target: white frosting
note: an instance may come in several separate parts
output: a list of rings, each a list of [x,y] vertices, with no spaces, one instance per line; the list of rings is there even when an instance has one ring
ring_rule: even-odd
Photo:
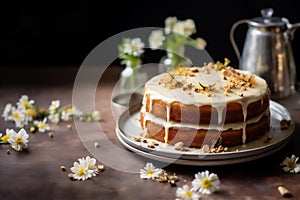
[[[256,122],[261,119],[262,115],[246,121],[247,117],[247,109],[248,105],[261,99],[268,91],[268,87],[265,80],[253,74],[248,73],[250,72],[229,68],[239,74],[244,74],[247,79],[250,75],[253,79],[253,84],[245,89],[240,87],[232,87],[228,93],[225,86],[229,84],[230,80],[229,78],[224,78],[224,72],[218,70],[214,67],[207,70],[207,67],[194,67],[192,68],[188,68],[190,74],[180,72],[175,71],[168,73],[159,74],[148,81],[145,86],[145,89],[143,105],[141,110],[144,114],[144,125],[146,120],[150,120],[164,125],[166,131],[165,136],[165,141],[168,141],[168,128],[177,126],[188,127],[196,129],[210,129],[215,128],[218,130],[226,130],[230,128],[235,129],[243,129],[243,141],[245,144],[246,138],[245,128],[247,124]],[[188,105],[194,105],[198,107],[205,105],[210,105],[216,109],[218,116],[218,125],[205,125],[181,123],[175,123],[170,120],[170,107],[171,103],[176,101]],[[242,107],[244,122],[224,124],[224,120],[223,112],[229,102],[238,102]],[[146,95],[150,93],[150,108],[149,112],[151,112],[153,100],[161,100],[165,102],[167,111],[166,121],[164,122],[160,119],[156,118],[149,113],[146,113]],[[204,91],[202,86],[209,87],[209,91]],[[198,87],[203,90],[200,92],[196,90]],[[194,70],[191,76],[191,69]],[[175,84],[179,82],[179,86]],[[263,100],[261,100],[261,104],[263,104]]]

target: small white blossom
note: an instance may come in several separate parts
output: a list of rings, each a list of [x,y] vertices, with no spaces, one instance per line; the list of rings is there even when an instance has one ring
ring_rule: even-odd
[[[147,163],[145,167],[143,168],[145,169],[140,169],[140,178],[143,179],[154,179],[159,177],[159,175],[161,175],[163,171],[162,169],[154,167],[152,163]]]
[[[60,101],[58,100],[53,100],[51,103],[50,107],[49,108],[50,111],[57,110],[55,109],[59,108],[60,104]]]
[[[91,115],[93,120],[98,121],[101,119],[101,116],[99,111],[96,110],[92,112]]]
[[[16,109],[15,107],[12,107],[11,115],[7,118],[10,120],[15,122],[16,126],[16,127],[21,128],[25,126],[23,125],[27,125],[27,121],[25,120],[25,116],[24,112],[20,109]]]
[[[196,27],[194,21],[190,19],[186,19],[188,20],[180,21],[176,22],[173,28],[173,31],[179,34],[183,35],[190,36],[195,33],[196,33]]]
[[[9,120],[9,116],[11,115],[12,108],[12,104],[8,103],[10,104],[6,104],[6,105],[3,112],[2,117],[4,117],[4,120],[7,121]]]
[[[283,166],[283,170],[286,172],[294,173],[298,173],[300,170],[300,164],[297,164],[297,162],[299,158],[294,155],[290,156],[292,157],[286,157],[281,164]]]
[[[65,121],[68,121],[70,118],[70,114],[68,112],[64,111],[62,111],[61,115],[61,119]]]
[[[200,195],[196,192],[195,191],[192,187],[191,189],[188,185],[183,185],[183,187],[179,187],[176,191],[176,198],[177,196],[176,200],[196,200],[200,199]]]
[[[59,113],[50,113],[50,116],[49,114],[48,119],[52,122],[57,124],[60,120],[59,115]]]
[[[172,30],[177,21],[177,17],[168,17],[167,19],[166,17],[165,24],[165,34],[169,34]]]
[[[29,136],[26,132],[25,129],[22,128],[17,134],[13,129],[8,129],[7,128],[6,133],[9,137],[8,141],[11,145],[11,147],[17,151],[21,151],[21,150],[26,148],[29,146],[27,145]]]
[[[73,106],[69,108],[68,107],[67,112],[70,116],[68,117],[73,116],[78,116],[82,115],[82,113],[78,108],[77,110],[76,106]]]
[[[73,173],[73,178],[79,180],[86,180],[94,176],[98,173],[98,170],[96,166],[96,161],[94,158],[90,158],[88,155],[86,158],[81,158],[77,160],[80,162],[74,162],[73,167],[70,168],[70,169],[74,174]]]
[[[194,190],[198,191],[203,194],[210,194],[220,189],[220,182],[218,177],[217,175],[213,173],[208,173],[210,172],[206,170],[205,172],[197,172],[199,173],[195,174],[195,178],[192,182],[193,188]]]
[[[87,163],[87,167],[89,171],[90,169],[90,173],[92,176],[96,176],[98,173],[98,169],[96,165],[96,159],[94,158],[90,158],[88,155],[86,158],[82,158],[78,159],[80,164],[85,162]]]
[[[44,118],[43,121],[38,121],[37,120],[36,125],[38,128],[39,132],[44,132],[50,130],[50,127],[48,123],[47,125],[47,118]]]
[[[141,56],[144,52],[144,44],[141,40],[140,38],[134,38],[128,41],[129,42],[124,43],[124,53],[135,56]]]
[[[197,39],[196,37],[197,47],[199,49],[203,49],[207,46],[207,42],[202,38],[198,37]]]
[[[154,30],[156,31],[152,31],[149,37],[149,44],[151,49],[157,49],[161,47],[162,46],[165,39],[165,35],[164,37],[163,32],[162,30]]]
[[[34,100],[29,100],[28,96],[26,95],[22,95],[20,99],[19,98],[19,102],[17,102],[18,108],[24,109],[32,107],[34,103]]]

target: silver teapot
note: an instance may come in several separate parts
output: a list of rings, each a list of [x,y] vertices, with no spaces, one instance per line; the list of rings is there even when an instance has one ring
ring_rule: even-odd
[[[269,86],[271,94],[271,99],[281,99],[289,96],[295,92],[296,79],[296,68],[292,48],[290,43],[293,39],[295,30],[300,27],[300,23],[292,24],[285,18],[273,17],[273,8],[261,9],[262,17],[258,17],[251,19],[240,20],[233,24],[230,31],[230,41],[239,60],[239,68],[245,70],[246,70],[258,75],[266,80]],[[242,56],[240,58],[240,53],[238,48],[234,39],[234,33],[237,27],[242,24],[247,24],[248,28],[243,48]]]

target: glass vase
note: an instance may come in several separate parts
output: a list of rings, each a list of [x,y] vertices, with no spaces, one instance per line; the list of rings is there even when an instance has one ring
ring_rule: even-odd
[[[168,50],[166,51],[166,55],[161,58],[159,63],[158,70],[159,73],[163,73],[168,71],[169,70],[175,69],[179,66],[177,65],[185,66],[189,67],[192,66],[192,62],[188,57],[184,55],[185,53],[185,48],[183,47],[181,47],[174,51]]]
[[[114,118],[116,119],[125,111],[131,107],[139,105],[142,103],[144,85],[148,78],[147,72],[144,70],[139,66],[138,66],[134,68],[129,65],[128,65],[121,71],[120,75],[119,80],[115,86],[112,96],[112,107]]]

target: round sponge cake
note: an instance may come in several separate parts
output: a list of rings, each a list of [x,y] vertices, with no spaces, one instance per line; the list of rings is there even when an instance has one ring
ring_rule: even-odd
[[[217,141],[224,146],[231,146],[243,144],[260,138],[270,129],[269,93],[269,89],[265,80],[254,74],[227,66],[227,63],[222,63],[218,62],[215,64],[211,63],[202,67],[181,67],[171,71],[157,75],[151,79],[145,84],[143,100],[140,116],[141,125],[144,131],[143,135],[165,143],[172,144],[179,142],[183,142],[185,146],[201,148],[205,144],[211,145]]]

